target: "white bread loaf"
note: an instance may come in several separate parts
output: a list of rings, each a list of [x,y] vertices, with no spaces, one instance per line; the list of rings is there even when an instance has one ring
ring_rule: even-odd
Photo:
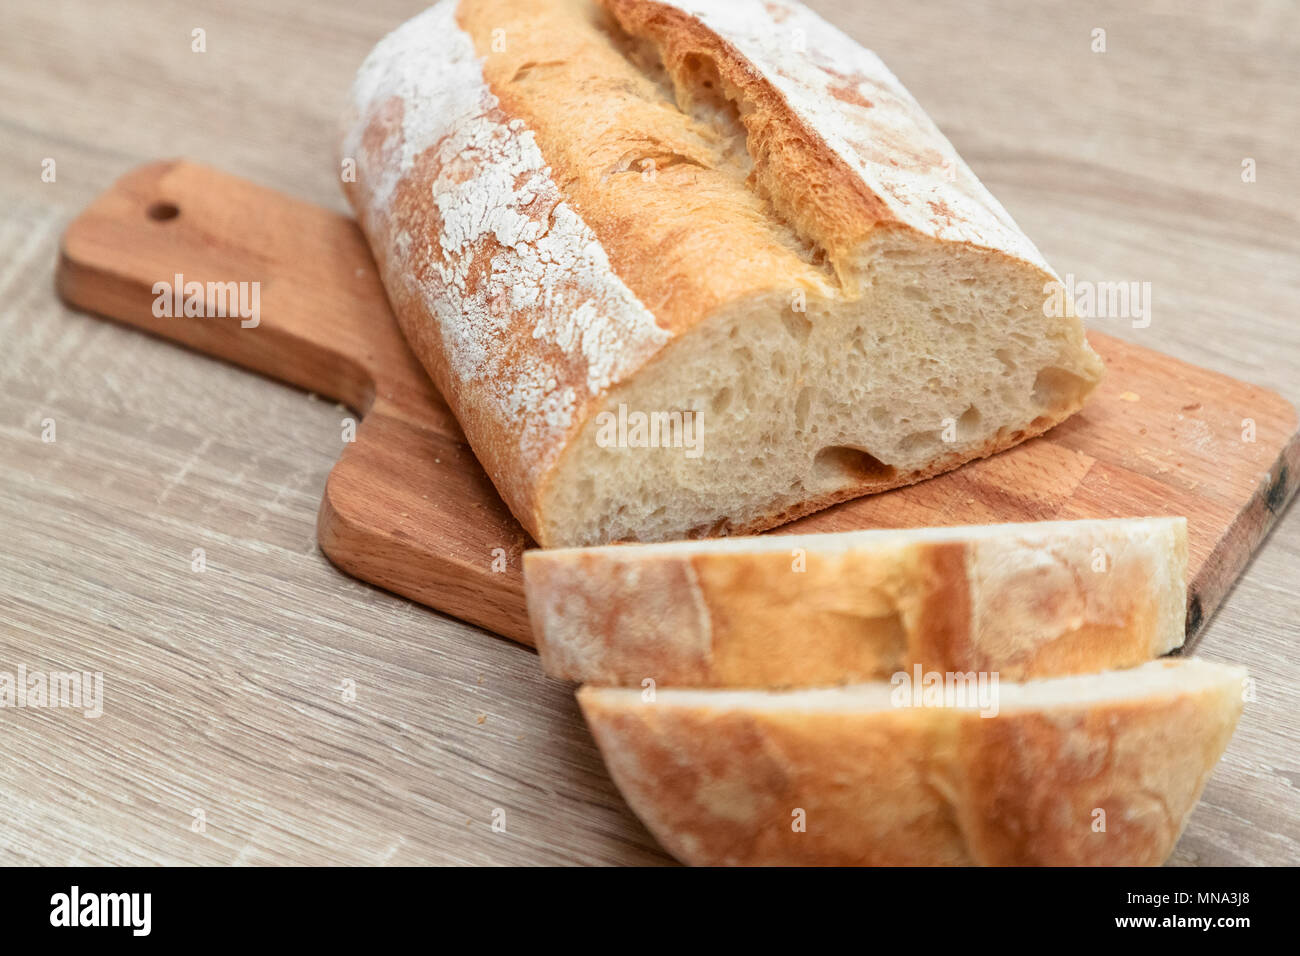
[[[614,781],[631,807],[663,846],[680,860],[693,864],[878,865],[1158,865],[1166,859],[1235,727],[1243,706],[1243,669],[1193,660],[1169,660],[1123,671],[996,686],[996,716],[983,717],[977,707],[901,707],[890,704],[897,689],[886,683],[801,691],[660,690],[651,703],[637,689],[583,687],[577,697]]]
[[[780,0],[444,0],[385,38],[365,62],[354,87],[342,152],[357,171],[346,187],[406,337],[452,407],[481,463],[522,525],[545,547],[760,531],[841,500],[914,482],[1040,434],[1078,409],[1102,372],[1076,317],[1046,317],[1043,306],[1053,271],[881,60],[797,3]],[[683,426],[657,438],[648,428]]]
[[[910,530],[891,530],[531,551],[524,554],[525,588],[532,629],[543,667],[550,676],[603,685],[638,686],[648,678],[660,686],[779,687],[826,685],[884,678],[919,663],[926,670],[996,671],[1007,681],[1136,666],[1183,644],[1186,613],[1187,521],[1180,517],[1051,522]]]

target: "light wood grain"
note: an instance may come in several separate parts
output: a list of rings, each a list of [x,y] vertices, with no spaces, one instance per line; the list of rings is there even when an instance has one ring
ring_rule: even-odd
[[[134,169],[100,196],[63,231],[56,281],[63,301],[347,403],[366,416],[327,481],[318,523],[318,541],[333,562],[356,577],[526,644],[533,644],[524,603],[521,554],[532,542],[498,497],[456,422],[402,339],[363,239],[352,220],[194,163],[162,160]],[[848,502],[776,529],[781,533],[1165,515],[1188,518],[1188,650],[1300,483],[1300,443],[1295,407],[1278,395],[1095,331],[1089,337],[1107,365],[1107,375],[1082,412],[1040,438],[920,484]],[[198,302],[206,283],[254,283],[266,291],[255,318],[240,319],[231,301]],[[226,314],[204,317],[174,314],[191,283],[199,289],[194,304]],[[156,315],[156,282],[169,281],[175,301],[168,314]]]
[[[342,212],[332,157],[339,104],[355,67],[374,40],[422,4],[234,0],[164,5],[135,0],[109,5],[50,0],[0,6],[0,472],[0,666],[103,669],[106,713],[95,722],[65,711],[1,711],[0,862],[456,862],[523,863],[662,862],[664,857],[612,790],[565,686],[540,677],[532,652],[358,583],[332,569],[314,545],[315,510],[340,447],[340,408],[167,344],[63,309],[52,292],[57,234],[118,175],[156,156],[185,155]],[[1157,311],[1148,330],[1102,322],[1098,329],[1300,399],[1300,335],[1292,311],[1300,296],[1300,170],[1292,151],[1300,116],[1300,15],[1288,0],[1189,6],[1183,3],[839,2],[813,3],[889,63],[1058,269],[1084,278],[1152,281]],[[1300,521],[1289,511],[1204,635],[1199,654],[1252,667],[1260,689],[1178,847],[1174,863],[1288,863],[1300,858],[1300,712],[1297,706]],[[1107,28],[1108,53],[1088,52],[1091,28]],[[208,30],[208,54],[190,53],[190,30]],[[1241,182],[1242,158],[1257,159],[1258,182]],[[192,548],[206,548],[208,571],[190,572]],[[40,181],[44,157],[57,159],[58,182]],[[57,442],[39,440],[44,417],[57,420]],[[193,808],[207,810],[207,833],[191,832]],[[342,703],[342,680],[357,681],[357,702]],[[495,807],[506,809],[507,832],[490,829]]]

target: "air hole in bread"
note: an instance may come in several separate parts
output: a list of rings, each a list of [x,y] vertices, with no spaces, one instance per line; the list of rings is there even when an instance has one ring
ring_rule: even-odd
[[[929,430],[912,433],[903,438],[899,444],[900,449],[910,454],[923,453],[928,453],[942,444],[942,436],[939,430]]]
[[[161,201],[151,204],[146,211],[149,218],[158,221],[168,221],[177,217],[180,211],[178,206],[169,202]]]
[[[802,342],[806,340],[813,324],[808,320],[804,314],[792,311],[782,316],[782,320],[787,330],[796,342]]]
[[[1090,389],[1091,385],[1079,376],[1059,367],[1050,366],[1040,370],[1034,381],[1033,390],[1033,400],[1039,407],[1053,409],[1074,404]]]
[[[730,529],[731,523],[729,519],[722,519],[711,523],[694,527],[684,536],[688,539],[711,538],[725,536]]]
[[[795,405],[795,428],[801,431],[807,427],[812,397],[812,387],[805,387],[800,392]]]
[[[816,455],[813,464],[813,479],[817,486],[828,487],[859,483],[887,483],[896,477],[896,469],[882,462],[864,450],[843,446],[829,446],[821,449]]]

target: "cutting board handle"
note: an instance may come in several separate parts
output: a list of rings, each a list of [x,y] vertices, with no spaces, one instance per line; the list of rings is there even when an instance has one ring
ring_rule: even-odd
[[[68,226],[62,238],[56,284],[65,301],[347,404],[363,414],[381,397],[387,410],[459,440],[460,431],[449,411],[406,346],[386,306],[386,298],[363,236],[352,219],[190,162],[175,160],[150,163],[123,176]]]

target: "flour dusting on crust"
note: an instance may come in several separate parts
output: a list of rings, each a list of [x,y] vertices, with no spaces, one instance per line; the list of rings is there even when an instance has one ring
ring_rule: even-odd
[[[737,50],[763,78],[782,95],[793,112],[837,154],[902,223],[941,240],[958,241],[1004,252],[1051,272],[1051,268],[997,200],[978,179],[925,112],[878,57],[801,4],[779,0],[657,0],[699,19],[705,27]]]
[[[386,36],[365,61],[353,87],[353,111],[343,150],[357,161],[360,217],[392,298],[414,294],[434,321],[446,360],[447,396],[469,436],[518,435],[518,446],[501,454],[518,459],[514,486],[498,488],[514,508],[528,507],[528,488],[552,463],[584,404],[644,364],[671,337],[614,272],[597,237],[561,194],[531,132],[521,120],[506,117],[486,83],[472,41],[456,22],[456,0],[444,0]],[[471,407],[490,421],[468,422],[460,410]],[[404,186],[409,182],[421,190],[414,197]],[[474,446],[482,458],[494,451]]]

